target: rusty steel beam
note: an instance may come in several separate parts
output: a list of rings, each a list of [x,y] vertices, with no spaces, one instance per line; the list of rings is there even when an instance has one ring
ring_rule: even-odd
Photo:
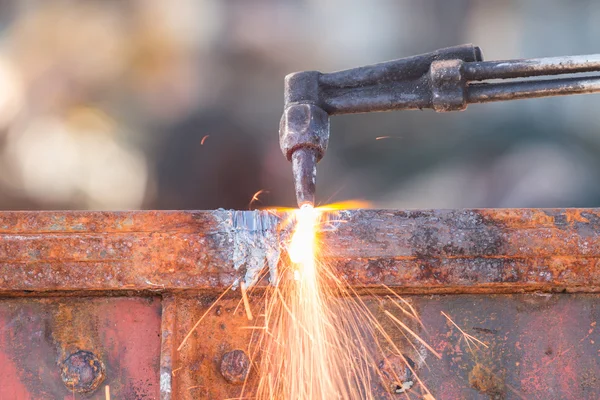
[[[354,288],[373,289],[385,284],[400,291],[415,293],[460,293],[546,291],[595,292],[600,289],[600,241],[600,210],[596,209],[491,209],[434,211],[343,210],[331,217],[330,229],[320,234],[323,261],[331,263]],[[162,292],[186,290],[222,290],[269,261],[276,265],[280,242],[284,242],[290,225],[283,222],[290,214],[263,211],[216,211],[57,212],[0,212],[0,294],[15,295],[83,291],[143,291]]]

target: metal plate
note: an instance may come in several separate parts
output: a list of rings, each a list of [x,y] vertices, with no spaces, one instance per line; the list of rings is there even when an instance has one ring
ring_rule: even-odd
[[[113,399],[159,399],[160,319],[161,307],[160,298],[83,298],[3,299],[0,303],[0,399],[7,399],[105,399],[105,386],[108,385]],[[105,379],[93,390],[87,393],[80,393],[68,389],[60,374],[67,358],[78,351],[91,352],[105,366]]]
[[[517,295],[441,295],[404,297],[418,312],[427,331],[408,321],[388,299],[380,302],[368,297],[364,298],[369,308],[398,344],[403,352],[417,364],[417,373],[437,399],[600,399],[600,331],[596,324],[600,315],[600,300],[597,295],[579,294],[521,294]],[[251,396],[256,383],[256,369],[252,367],[246,388],[228,383],[219,372],[221,358],[226,352],[236,349],[248,351],[252,336],[248,326],[260,325],[260,321],[248,321],[242,306],[238,307],[239,299],[220,300],[220,306],[212,309],[180,352],[176,352],[173,367],[173,398],[182,399],[192,398],[213,399],[236,398],[241,395]],[[188,298],[177,301],[177,320],[174,339],[178,345],[194,324],[206,311],[214,299],[210,298],[200,299]],[[417,342],[414,349],[383,313],[386,309],[403,320],[438,352],[442,355],[441,361],[429,354]],[[486,343],[489,348],[472,346],[472,352],[461,332],[442,315],[443,310],[462,330]],[[252,302],[255,316],[261,312],[256,297]],[[408,392],[419,398],[416,387]],[[426,355],[421,362],[420,355]],[[374,386],[374,391],[382,389]]]
[[[249,300],[256,319],[248,322],[237,291],[210,311],[179,352],[176,348],[220,293],[249,270],[249,265],[262,266],[268,258],[264,240],[282,240],[286,233],[277,223],[286,213],[219,211],[77,212],[0,212],[0,293],[6,297],[0,300],[0,399],[105,399],[105,387],[109,385],[112,399],[222,399],[239,397],[243,386],[235,384],[235,371],[221,372],[224,354],[236,350],[249,351],[257,337],[248,326],[260,326],[263,287],[255,289]],[[518,210],[424,210],[420,211],[348,210],[338,212],[330,230],[321,233],[322,256],[353,289],[363,294],[383,294],[382,283],[405,295],[421,315],[427,333],[417,323],[410,326],[442,355],[441,361],[429,356],[417,370],[436,398],[553,399],[600,399],[597,320],[600,284],[600,212],[596,209]],[[391,328],[383,309],[398,312],[390,301],[366,296],[365,301],[381,323]],[[470,352],[461,333],[440,312],[448,313],[465,332],[485,341],[489,347]],[[411,360],[418,360],[422,350],[414,349],[398,331],[391,334]],[[244,396],[251,396],[257,381],[255,363],[251,365]],[[95,381],[88,368],[105,373],[106,379]],[[87,385],[98,386],[85,394],[75,391]],[[240,246],[253,246],[254,251],[240,252]],[[373,387],[375,394],[385,389]]]
[[[600,211],[596,209],[509,209],[505,210],[344,210],[335,214],[331,229],[321,234],[323,258],[334,266],[351,286],[375,288],[383,284],[411,293],[489,293],[533,291],[577,291],[588,292],[600,290]],[[285,238],[285,229],[276,223],[287,218],[289,214],[263,211],[221,211],[56,212],[0,212],[0,294],[13,295],[62,291],[105,291],[144,290],[150,292],[190,290],[221,291],[245,274],[250,265],[263,267],[269,248],[257,246],[271,240],[272,247]],[[253,249],[238,253],[243,246]]]

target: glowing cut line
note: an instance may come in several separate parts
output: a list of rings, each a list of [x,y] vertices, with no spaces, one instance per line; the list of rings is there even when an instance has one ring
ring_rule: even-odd
[[[289,253],[291,261],[296,264],[312,264],[313,269],[315,262],[315,246],[316,232],[319,212],[309,205],[305,205],[297,211],[296,218],[296,226],[291,241],[289,249]]]

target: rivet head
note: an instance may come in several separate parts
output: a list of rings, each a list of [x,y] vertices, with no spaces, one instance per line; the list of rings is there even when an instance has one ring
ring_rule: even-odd
[[[221,361],[220,370],[222,375],[229,383],[236,384],[240,384],[244,383],[248,376],[250,368],[250,360],[246,353],[242,350],[234,350],[224,354]]]
[[[94,390],[105,380],[105,369],[104,365],[95,354],[89,351],[81,350],[71,354],[63,361],[61,371],[61,376],[64,383],[69,390],[81,393],[86,393]]]

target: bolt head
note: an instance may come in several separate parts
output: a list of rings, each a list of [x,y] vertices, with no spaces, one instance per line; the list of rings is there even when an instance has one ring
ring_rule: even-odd
[[[222,357],[220,368],[221,375],[230,383],[235,384],[243,384],[246,380],[248,376],[250,368],[250,360],[246,353],[242,350],[237,349],[226,353]]]
[[[71,391],[82,393],[90,392],[96,389],[105,379],[105,367],[101,360],[91,351],[80,350],[71,354],[62,362],[61,373],[61,377],[66,387]]]

